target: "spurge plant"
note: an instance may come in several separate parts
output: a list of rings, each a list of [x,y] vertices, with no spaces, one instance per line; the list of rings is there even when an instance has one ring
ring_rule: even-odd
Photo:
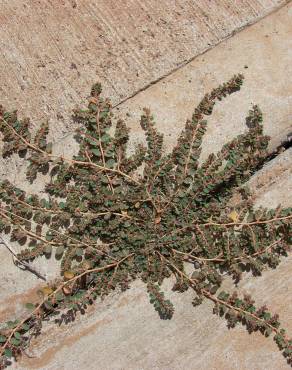
[[[140,278],[145,283],[151,302],[162,319],[170,319],[174,313],[174,306],[164,295],[161,286],[165,278],[174,278],[173,290],[181,293],[191,288],[194,294],[193,305],[201,304],[205,298],[214,302],[214,313],[227,319],[229,328],[241,322],[249,332],[259,331],[267,336],[272,335],[288,361],[292,362],[292,342],[281,327],[277,315],[272,315],[265,306],[257,308],[251,297],[223,291],[220,287],[226,275],[230,275],[236,284],[247,270],[259,275],[265,267],[276,267],[291,247],[291,209],[254,209],[252,196],[246,185],[247,180],[265,162],[269,138],[263,134],[262,113],[255,105],[246,118],[247,131],[223,146],[217,154],[210,154],[204,162],[199,162],[202,140],[207,128],[205,117],[212,113],[215,102],[239,90],[243,80],[243,75],[236,75],[228,82],[206,94],[187,122],[171,153],[163,153],[163,135],[158,132],[150,111],[145,108],[141,120],[141,126],[146,136],[147,146],[138,145],[130,155],[127,150],[129,131],[123,120],[114,121],[110,101],[102,98],[100,84],[93,85],[87,109],[74,111],[74,121],[78,123],[75,138],[79,145],[79,153],[71,158],[54,155],[53,146],[47,139],[49,128],[46,123],[32,136],[29,119],[19,120],[16,113],[0,108],[0,127],[3,143],[3,158],[17,153],[28,162],[26,174],[28,180],[33,183],[39,172],[48,174],[48,182],[45,187],[46,197],[27,193],[6,180],[0,182],[0,231],[25,247],[16,257],[16,263],[27,265],[33,260],[43,255],[54,255],[61,260],[61,277],[41,290],[42,297],[38,303],[27,303],[29,313],[14,321],[3,323],[0,332],[0,368],[5,368],[11,356],[17,358],[27,347],[32,336],[39,334],[43,320],[58,312],[63,313],[59,319],[73,317],[99,297],[104,297],[114,289],[127,290],[134,279]],[[241,198],[236,204],[231,203],[235,194]]]

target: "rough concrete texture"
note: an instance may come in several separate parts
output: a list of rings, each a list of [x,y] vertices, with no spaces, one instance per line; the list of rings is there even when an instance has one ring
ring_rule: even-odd
[[[177,294],[171,291],[171,281],[164,284],[167,295],[175,305],[175,313],[173,319],[169,321],[160,320],[150,303],[145,288],[141,282],[135,282],[129,291],[120,295],[116,294],[93,306],[86,315],[77,318],[76,322],[58,327],[53,323],[46,324],[42,335],[33,341],[29,354],[37,357],[30,358],[24,356],[13,369],[44,369],[49,370],[86,369],[90,370],[101,369],[131,369],[135,370],[142,369],[177,370],[186,369],[235,370],[282,370],[290,368],[287,364],[271,338],[267,339],[258,333],[249,335],[241,325],[229,331],[224,321],[212,314],[212,305],[206,302],[197,308],[191,306],[192,293]],[[255,278],[247,274],[238,287],[238,291],[252,294],[259,305],[267,304],[271,310],[279,313],[283,326],[292,331],[291,291],[292,281],[291,257],[285,258],[277,269],[265,271],[261,277]],[[285,206],[292,206],[292,148],[280,155],[261,170],[250,181],[251,189],[255,195],[257,206],[274,206],[280,202]],[[230,287],[230,281],[225,286]]]
[[[218,105],[209,121],[209,127],[204,143],[202,156],[219,149],[223,143],[245,130],[244,118],[252,103],[258,103],[264,113],[266,132],[272,136],[270,149],[274,150],[292,129],[292,3],[202,55],[154,85],[121,104],[122,100],[208,47],[208,36],[213,44],[229,34],[232,30],[225,25],[234,25],[233,30],[280,5],[284,1],[234,1],[202,2],[209,12],[197,29],[205,36],[202,44],[193,41],[191,35],[193,13],[187,18],[191,8],[196,13],[196,23],[201,17],[199,2],[167,2],[173,7],[167,29],[161,26],[166,7],[155,1],[137,2],[126,2],[127,7],[109,1],[91,2],[71,2],[44,1],[36,4],[33,0],[24,3],[13,0],[1,2],[0,47],[5,56],[0,60],[1,102],[12,108],[20,106],[20,112],[36,119],[45,115],[52,117],[54,151],[70,153],[74,150],[68,124],[69,110],[88,93],[88,87],[98,77],[105,82],[106,92],[113,96],[117,114],[124,116],[130,112],[127,120],[132,130],[133,143],[144,140],[138,122],[142,107],[150,106],[157,120],[159,129],[165,133],[166,150],[170,149],[194,106],[205,93],[237,72],[244,72],[246,78],[243,90]],[[272,342],[258,335],[248,336],[241,327],[229,332],[221,320],[212,316],[207,304],[195,310],[191,307],[191,296],[169,293],[176,305],[176,314],[171,322],[160,321],[150,305],[144,287],[138,281],[128,293],[109,298],[93,307],[88,314],[72,324],[58,328],[50,322],[46,325],[44,334],[33,344],[32,351],[37,357],[33,359],[23,358],[16,368],[23,369],[67,369],[71,368],[112,369],[287,369],[285,361]],[[291,258],[285,260],[276,271],[268,271],[259,279],[247,278],[239,287],[254,294],[259,303],[271,302],[271,306],[281,315],[283,323],[291,331],[291,290]],[[22,303],[36,299],[36,289],[43,283],[27,272],[21,271],[14,266],[7,250],[0,246],[1,271],[0,321],[23,311]],[[284,153],[253,180],[258,204],[276,206],[279,201],[285,206],[291,204],[291,150]],[[7,177],[30,191],[41,190],[44,178],[40,177],[34,187],[25,187],[23,163],[13,159],[6,164],[0,163],[0,177]],[[42,259],[35,264],[50,279],[57,275],[58,267],[54,261]],[[96,45],[96,34],[89,32],[99,21],[105,41],[95,51],[91,45]],[[140,30],[139,26],[152,27],[156,15],[160,19],[154,28],[155,38]],[[135,27],[123,30],[128,16]],[[185,9],[178,18],[174,11],[179,4]],[[124,32],[131,42],[119,42]],[[138,53],[136,36],[144,46]],[[224,26],[228,32],[224,37],[218,30]],[[111,45],[111,55],[106,52],[105,44]],[[158,48],[160,55],[155,59],[153,50]],[[15,28],[17,24],[22,24],[22,34]],[[185,29],[185,36],[174,28]],[[38,62],[44,62],[44,66],[37,66]],[[134,76],[138,70],[141,76]],[[58,35],[63,26],[64,32]]]
[[[18,109],[22,113],[31,117],[36,121],[49,117],[63,125],[74,104],[79,102],[88,92],[88,86],[99,80],[104,84],[106,92],[113,97],[114,103],[118,103],[155,80],[161,77],[221,41],[246,25],[254,22],[287,2],[283,0],[197,0],[193,1],[179,0],[175,1],[171,0],[116,1],[112,0],[48,0],[36,1],[2,0],[0,6],[0,74],[1,82],[0,86],[1,102]]]
[[[219,150],[225,142],[246,129],[245,118],[252,104],[258,104],[263,112],[265,133],[271,136],[270,150],[274,150],[287,136],[292,130],[292,2],[277,12],[251,26],[204,54],[196,58],[186,66],[178,70],[158,83],[143,91],[117,108],[120,114],[126,118],[132,129],[133,137],[140,136],[139,117],[143,107],[148,106],[152,111],[160,129],[165,135],[166,147],[172,147],[186,119],[190,117],[195,106],[202,98],[204,94],[227,80],[234,74],[243,72],[245,79],[242,90],[217,104],[211,117],[208,121],[208,130],[204,140],[202,157],[206,157],[207,152]],[[128,112],[132,113],[131,118],[127,117]]]

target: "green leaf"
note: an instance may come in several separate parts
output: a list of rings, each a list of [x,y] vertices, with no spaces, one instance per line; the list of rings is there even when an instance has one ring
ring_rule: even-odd
[[[116,163],[114,159],[109,159],[106,163],[106,167],[111,168],[113,168],[115,164]]]
[[[101,140],[102,142],[107,143],[111,140],[111,139],[110,135],[106,134],[104,134],[103,136],[102,134]]]
[[[59,208],[61,209],[65,209],[66,205],[66,203],[62,202],[59,203]]]
[[[97,139],[86,138],[86,141],[92,145],[94,146],[98,146],[99,144],[99,140]]]
[[[24,331],[28,331],[30,328],[30,326],[26,323],[25,322],[22,326],[22,328]]]
[[[59,246],[56,250],[55,255],[57,257],[62,256],[62,255],[64,252],[64,246],[63,245]]]
[[[53,236],[51,232],[49,230],[46,234],[46,240],[48,241],[52,241],[53,240]]]
[[[4,351],[4,355],[9,358],[11,358],[13,354],[11,349],[6,348]]]
[[[58,301],[62,301],[64,298],[64,294],[61,292],[57,292],[55,296],[56,300]]]
[[[19,340],[21,339],[21,334],[19,332],[15,332],[14,335],[15,338]]]
[[[12,329],[16,327],[19,322],[19,320],[14,320],[16,321],[10,321],[6,322],[7,327]]]
[[[0,336],[0,343],[5,343],[7,339],[5,336],[1,335]]]
[[[28,310],[34,310],[35,306],[33,303],[26,303],[25,306]]]
[[[99,118],[100,117],[102,119],[106,118],[108,115],[108,111],[104,111],[100,112]]]
[[[77,300],[79,300],[84,296],[85,292],[84,291],[80,291],[76,293],[72,298],[72,299]]]
[[[21,342],[21,340],[15,338],[11,338],[10,343],[15,346],[19,346],[19,345]]]
[[[95,148],[93,149],[91,149],[91,151],[94,155],[99,156],[101,155],[101,153],[99,149]]]
[[[75,255],[79,257],[83,256],[83,249],[79,248],[77,248],[75,254],[77,254]]]
[[[52,245],[46,245],[44,252],[45,250],[45,254],[50,255],[51,255],[52,251]]]
[[[101,176],[100,179],[102,183],[107,184],[108,184],[108,178],[105,176]]]

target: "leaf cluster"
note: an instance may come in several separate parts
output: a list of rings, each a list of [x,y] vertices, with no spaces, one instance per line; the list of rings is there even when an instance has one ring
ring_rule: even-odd
[[[19,261],[29,262],[43,255],[54,256],[61,261],[61,279],[43,288],[41,302],[29,305],[31,311],[25,319],[1,330],[0,347],[2,366],[12,356],[16,357],[24,350],[32,333],[39,333],[42,320],[53,313],[67,309],[70,317],[83,310],[98,297],[103,297],[115,289],[128,290],[131,281],[139,277],[147,286],[151,301],[162,318],[171,318],[174,312],[173,304],[165,297],[160,287],[165,278],[174,277],[173,290],[179,292],[192,288],[195,294],[194,305],[200,304],[205,297],[215,303],[215,313],[225,317],[230,327],[240,321],[250,331],[259,330],[266,335],[275,332],[275,340],[291,362],[291,342],[285,337],[276,317],[269,314],[266,308],[255,309],[250,298],[239,299],[236,295],[222,292],[216,295],[227,272],[238,283],[244,271],[251,271],[257,276],[265,268],[278,266],[281,255],[287,255],[291,245],[291,209],[254,209],[250,192],[245,183],[256,170],[262,166],[267,156],[268,137],[263,134],[262,114],[258,106],[253,106],[246,119],[247,131],[225,144],[219,152],[210,154],[203,164],[199,162],[202,142],[207,126],[206,116],[212,114],[216,102],[239,90],[243,81],[243,75],[236,75],[227,82],[205,95],[185,125],[172,152],[166,155],[163,150],[163,135],[157,131],[154,119],[149,109],[144,109],[140,123],[146,137],[146,146],[139,144],[132,154],[128,155],[129,130],[123,120],[115,120],[110,101],[102,97],[100,83],[93,86],[87,109],[74,111],[73,119],[80,124],[74,135],[79,146],[79,152],[72,158],[54,155],[53,144],[47,141],[49,126],[43,123],[35,135],[31,134],[29,120],[19,120],[16,112],[9,112],[0,107],[0,128],[4,145],[2,155],[6,157],[16,153],[25,158],[28,164],[26,174],[28,181],[33,182],[40,173],[48,173],[44,196],[28,194],[7,180],[0,181],[0,232],[5,233],[24,247],[17,257]],[[232,207],[231,200],[236,193],[242,200]],[[186,272],[186,264],[191,265],[194,271],[190,278]]]

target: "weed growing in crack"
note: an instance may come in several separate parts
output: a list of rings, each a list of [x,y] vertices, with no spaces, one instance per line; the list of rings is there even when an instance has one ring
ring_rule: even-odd
[[[27,303],[29,313],[18,320],[3,323],[0,333],[0,368],[4,368],[13,356],[17,358],[27,348],[31,337],[40,333],[42,321],[58,312],[67,312],[67,317],[82,311],[98,297],[104,297],[114,289],[127,290],[134,279],[140,278],[146,284],[150,299],[162,319],[170,319],[174,313],[174,307],[161,290],[161,285],[165,278],[175,276],[174,291],[181,292],[192,289],[194,293],[193,306],[199,305],[206,298],[214,302],[214,313],[226,318],[229,328],[241,322],[249,332],[259,331],[267,336],[272,335],[288,362],[292,362],[292,342],[281,327],[277,315],[272,315],[266,307],[256,307],[251,297],[219,290],[227,272],[238,283],[244,271],[250,270],[258,276],[265,267],[277,267],[281,255],[286,255],[291,245],[291,209],[255,209],[246,182],[264,162],[269,138],[263,134],[262,115],[258,107],[254,106],[246,118],[247,132],[238,136],[223,146],[217,154],[210,154],[203,164],[199,164],[202,140],[207,126],[206,116],[212,113],[215,102],[239,90],[243,80],[243,75],[236,75],[228,82],[206,94],[187,122],[172,152],[164,155],[162,148],[163,136],[157,131],[151,112],[146,108],[141,118],[141,126],[146,136],[147,146],[139,145],[131,156],[126,155],[129,131],[123,120],[117,120],[113,136],[108,132],[114,120],[109,100],[101,98],[101,84],[93,85],[87,110],[74,110],[74,119],[80,123],[80,128],[76,130],[75,137],[79,145],[79,152],[72,159],[53,155],[52,144],[47,141],[49,126],[44,123],[34,136],[30,132],[29,120],[19,120],[15,112],[8,112],[0,107],[0,129],[4,144],[2,154],[4,158],[16,153],[26,158],[28,164],[26,176],[33,183],[39,172],[51,174],[45,189],[48,197],[42,199],[37,195],[29,195],[6,180],[0,183],[0,231],[9,235],[11,239],[27,246],[17,256],[18,263],[27,263],[40,256],[54,254],[61,259],[61,279],[42,288],[42,298],[37,304]],[[231,208],[230,201],[235,193],[241,195],[241,201]],[[186,271],[187,263],[195,268],[190,276]]]

